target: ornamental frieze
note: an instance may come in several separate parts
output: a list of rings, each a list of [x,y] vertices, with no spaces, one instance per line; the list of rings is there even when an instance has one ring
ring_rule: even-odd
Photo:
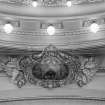
[[[66,3],[66,2],[70,1],[73,5],[78,5],[83,4],[81,5],[85,4],[96,3],[101,3],[105,2],[105,0],[0,0],[0,3],[4,3],[5,4],[6,3],[7,4],[11,3],[10,4],[14,5],[23,6],[21,5],[30,6],[31,3],[35,1],[39,3],[39,5],[43,7],[43,6],[46,7],[50,7],[48,6],[55,7],[59,7],[57,6],[65,7]]]
[[[43,50],[44,51],[37,53],[39,54],[34,53],[29,55],[19,56],[8,56],[4,58],[8,58],[7,59],[3,61],[1,59],[0,64],[0,70],[5,72],[10,79],[11,77],[11,81],[20,88],[26,84],[26,83],[29,84],[36,85],[40,86],[44,88],[55,88],[62,87],[66,85],[71,85],[69,84],[77,83],[77,85],[81,87],[87,84],[92,80],[95,75],[97,71],[97,65],[93,57],[85,58],[85,60],[81,62],[80,56],[77,56],[75,55],[71,52],[67,53],[63,52],[52,45],[50,45]]]

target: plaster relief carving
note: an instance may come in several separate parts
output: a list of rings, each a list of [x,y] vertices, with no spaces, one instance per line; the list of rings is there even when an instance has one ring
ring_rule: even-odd
[[[91,81],[95,75],[97,71],[97,63],[95,61],[94,57],[88,57],[90,58],[85,58],[85,62],[84,60],[83,64],[81,64],[81,68],[79,74],[77,76],[77,83],[81,88],[84,84],[85,85]]]
[[[80,58],[79,56],[75,56],[72,52],[66,53],[63,52],[58,49],[54,46],[52,45],[50,45],[47,47],[41,52],[37,54],[35,53],[26,56],[14,57],[7,57],[7,62],[3,64],[3,62],[0,63],[1,64],[1,68],[7,75],[7,76],[11,78],[12,82],[18,86],[20,88],[26,84],[27,83],[29,83],[33,85],[38,85],[45,88],[51,88],[49,89],[61,87],[67,85],[74,84],[72,83],[77,83],[77,85],[81,87],[85,85],[91,81],[96,73],[97,69],[97,65],[93,57],[85,58],[84,57],[84,61],[81,62]]]

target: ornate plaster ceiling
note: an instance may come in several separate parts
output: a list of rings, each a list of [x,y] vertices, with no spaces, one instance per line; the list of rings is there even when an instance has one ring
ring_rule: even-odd
[[[95,61],[100,60],[97,55],[97,58],[95,55],[104,54],[100,52],[105,50],[105,0],[79,0],[79,2],[76,0],[70,1],[74,4],[70,7],[68,7],[64,4],[69,0],[41,0],[37,2],[39,3],[38,7],[32,7],[32,1],[28,0],[18,0],[20,1],[12,0],[4,0],[6,1],[1,0],[0,3],[0,43],[1,71],[5,72],[9,76],[11,76],[13,81],[18,87],[22,87],[28,82],[32,84],[37,84],[43,87],[48,88],[55,88],[60,87],[66,84],[72,83],[72,81],[76,81],[77,84],[81,87],[85,85],[90,82],[99,69],[99,64]],[[89,29],[93,23],[99,28],[95,27],[98,31],[93,32]],[[53,34],[49,34],[47,30],[49,26],[53,26]],[[6,59],[6,64],[5,62],[1,63],[4,55]],[[84,57],[83,54],[88,54],[88,57]],[[12,73],[16,73],[17,78],[16,76]],[[6,25],[10,27],[5,28]],[[58,75],[62,73],[64,75]],[[89,71],[89,76],[88,74]]]
[[[40,5],[41,6],[39,6],[35,8],[31,6],[30,5],[30,0],[18,0],[20,1],[14,0],[0,0],[0,26],[1,24],[0,31],[0,36],[1,34],[0,41],[0,47],[11,48],[34,50],[41,50],[47,46],[51,44],[57,46],[57,48],[64,49],[71,49],[75,50],[77,49],[93,47],[100,46],[104,46],[105,44],[105,11],[105,1],[103,0],[81,0],[77,1],[77,0],[72,1],[74,5],[69,8],[64,6],[51,6],[52,4],[49,6],[42,6],[42,4],[47,2],[53,2],[51,1],[47,0],[43,1],[38,1]],[[2,26],[7,22],[11,22],[14,26],[14,30],[11,34],[7,34],[3,31]],[[97,22],[100,26],[100,31],[95,34],[90,32],[88,27],[93,21]],[[56,31],[55,35],[51,36],[50,36],[46,33],[46,29],[49,24],[55,25]],[[55,4],[59,4],[59,2],[64,5],[66,1],[64,0],[60,1],[54,2]]]

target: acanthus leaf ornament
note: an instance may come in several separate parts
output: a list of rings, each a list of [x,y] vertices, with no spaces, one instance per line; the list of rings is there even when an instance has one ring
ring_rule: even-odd
[[[98,70],[98,66],[96,62],[95,61],[94,57],[89,57],[91,58],[85,58],[85,60],[83,64],[83,66],[81,63],[81,68],[77,75],[76,80],[78,85],[81,87],[85,85],[91,81],[95,75]]]
[[[24,86],[27,83],[29,83],[33,85],[38,85],[42,87],[51,89],[61,87],[67,85],[74,84],[72,83],[77,83],[77,85],[81,87],[85,85],[91,81],[96,73],[97,69],[97,65],[95,61],[94,62],[94,57],[84,58],[86,60],[83,62],[81,62],[80,57],[73,54],[72,52],[66,53],[58,49],[54,46],[52,45],[50,45],[47,47],[41,52],[37,54],[35,53],[26,56],[16,57],[10,57],[10,60],[9,60],[4,64],[2,68],[11,79],[13,82],[15,84],[20,88]]]
[[[39,85],[44,87],[47,88],[55,88],[60,87],[62,86],[73,82],[75,78],[75,74],[78,69],[80,69],[80,63],[78,59],[76,62],[76,58],[72,55],[69,55],[65,54],[58,50],[55,46],[51,45],[50,45],[43,50],[45,51],[41,51],[43,52],[37,55],[35,54],[31,54],[33,55],[25,59],[22,58],[20,61],[20,67],[24,67],[24,70],[23,70],[27,76],[29,82],[35,84],[39,84]],[[30,61],[29,66],[26,62],[29,58],[31,62]],[[28,67],[23,66],[25,65],[28,65]],[[78,60],[78,66],[76,63]],[[79,67],[76,67],[77,66]]]

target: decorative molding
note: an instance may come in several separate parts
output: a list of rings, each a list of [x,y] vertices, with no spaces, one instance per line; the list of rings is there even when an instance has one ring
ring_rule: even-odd
[[[81,88],[84,84],[85,85],[91,81],[95,75],[98,70],[98,66],[96,62],[95,61],[94,57],[89,57],[91,58],[86,58],[81,64],[81,68],[76,78],[77,82],[77,83]]]
[[[46,7],[57,7],[55,6],[59,7],[57,6],[63,6],[63,1],[65,0],[43,0],[41,1],[43,6]]]
[[[64,19],[66,18],[67,19],[73,18],[72,19],[79,17],[78,18],[82,17],[86,16],[84,17],[88,16],[92,17],[93,15],[95,16],[99,16],[100,14],[104,14],[105,6],[105,2],[101,3],[97,3],[93,5],[85,5],[73,6],[69,8],[67,6],[65,7],[57,6],[62,8],[53,7],[49,8],[50,7],[45,7],[41,6],[39,2],[39,5],[37,5],[42,7],[35,8],[29,6],[33,6],[32,5],[31,3],[30,5],[30,1],[28,4],[29,7],[25,7],[27,6],[26,4],[24,5],[20,5],[16,3],[12,4],[13,3],[9,3],[4,0],[0,0],[0,10],[1,14],[5,15],[6,14],[12,17],[13,16],[25,18],[30,19],[30,18],[33,19],[31,18],[35,19],[35,17],[38,21],[39,19],[44,20],[51,20],[47,17],[49,17],[55,20]],[[63,4],[64,6],[64,3]],[[39,11],[41,12],[38,12]]]
[[[0,41],[0,46],[3,47],[15,48],[24,49],[35,50],[40,47],[41,50],[46,46],[50,44],[53,44],[58,47],[61,48],[61,47],[65,49],[72,49],[85,48],[92,47],[101,46],[105,45],[105,38],[104,34],[105,30],[105,16],[103,15],[94,19],[88,18],[82,18],[76,19],[70,20],[72,19],[57,21],[52,22],[56,29],[56,34],[52,36],[49,36],[46,31],[47,27],[50,23],[51,22],[43,22],[40,20],[32,19],[34,20],[28,19],[30,20],[19,18],[14,17],[10,19],[8,15],[3,17],[0,19],[1,26],[0,31],[1,36]],[[100,25],[100,29],[98,33],[96,34],[91,33],[88,27],[94,21],[96,21]],[[7,22],[11,22],[11,23],[14,27],[14,28],[13,32],[9,35],[7,35],[4,31],[2,27]],[[42,39],[42,41],[38,40],[41,39]],[[57,39],[59,40],[55,40],[55,38]],[[5,18],[8,17],[9,19]],[[29,40],[24,40],[27,39]],[[102,35],[99,35],[100,34]]]
[[[7,76],[11,78],[12,82],[18,86],[20,88],[26,84],[27,83],[34,84],[32,85],[37,85],[41,86],[45,88],[56,88],[71,84],[76,83],[81,87],[84,85],[85,85],[90,82],[93,78],[97,71],[97,65],[93,57],[83,59],[85,60],[81,62],[81,58],[80,56],[76,56],[71,52],[68,53],[68,54],[61,51],[54,46],[52,45],[47,46],[42,52],[38,54],[34,53],[29,55],[23,56],[9,56],[5,57],[4,61],[1,61],[0,66],[1,71],[4,71],[7,75]]]
[[[81,5],[85,4],[96,3],[100,3],[105,2],[105,0],[36,0],[40,5],[38,6],[43,7],[66,7],[66,3],[67,1],[71,1],[73,5],[79,5],[83,4]],[[34,0],[0,0],[1,3],[12,4],[12,5],[25,6],[30,6],[30,3]]]
[[[72,4],[84,4],[97,3],[101,3],[105,1],[105,0],[70,0],[74,3]]]

